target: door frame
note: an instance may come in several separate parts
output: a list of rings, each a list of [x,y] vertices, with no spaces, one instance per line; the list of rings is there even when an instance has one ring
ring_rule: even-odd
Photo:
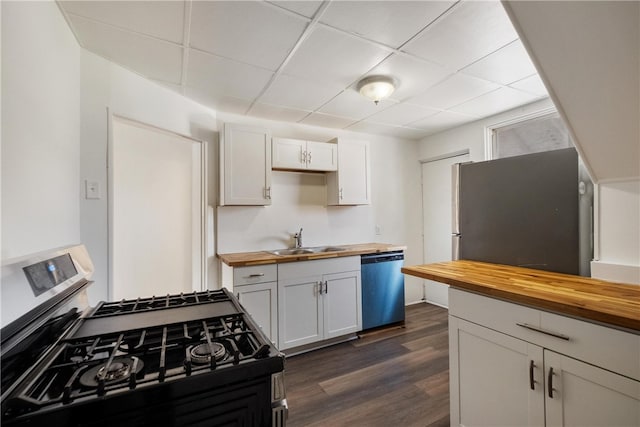
[[[424,181],[423,168],[425,164],[447,159],[453,158],[466,155],[471,156],[469,147],[459,150],[450,152],[435,156],[434,156],[419,160],[420,168],[420,177],[421,199],[421,222],[422,248],[422,260],[423,264],[426,263],[425,258],[425,226],[424,228],[425,220],[424,204],[425,200],[424,195]],[[426,285],[425,280],[422,280],[422,291],[423,295],[422,300],[427,302],[426,295]]]
[[[207,182],[208,171],[207,166],[208,151],[206,141],[196,139],[190,136],[165,129],[111,112],[107,107],[107,226],[108,230],[107,247],[107,294],[108,300],[112,300],[114,291],[113,284],[113,271],[114,247],[113,242],[114,232],[113,191],[114,187],[113,166],[114,145],[113,136],[113,121],[117,120],[123,123],[186,139],[199,144],[200,168],[200,207],[199,211],[200,241],[196,243],[192,241],[192,248],[197,248],[200,255],[199,259],[200,265],[197,272],[200,278],[200,286],[196,285],[197,279],[192,277],[192,291],[202,291],[207,289],[207,253],[209,229],[207,218],[208,193]],[[193,267],[192,259],[192,271],[196,271]],[[194,233],[192,229],[192,238]]]

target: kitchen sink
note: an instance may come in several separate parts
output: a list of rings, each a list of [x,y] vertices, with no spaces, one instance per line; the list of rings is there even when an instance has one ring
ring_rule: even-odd
[[[269,252],[275,255],[281,256],[294,255],[311,254],[316,253],[337,252],[347,250],[341,247],[327,246],[321,246],[319,247],[295,248],[274,250]]]
[[[281,256],[291,255],[310,254],[315,252],[314,250],[307,248],[296,248],[292,249],[285,249],[270,251],[270,253]]]

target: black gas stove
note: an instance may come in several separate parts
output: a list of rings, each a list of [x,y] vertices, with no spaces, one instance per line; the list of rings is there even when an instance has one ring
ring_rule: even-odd
[[[220,290],[102,303],[93,309],[78,302],[89,282],[75,277],[51,286],[57,280],[42,274],[50,283],[40,287],[53,289],[61,285],[68,285],[36,308],[5,326],[3,318],[2,357],[2,425],[94,426],[121,425],[131,426],[156,425],[194,426],[231,425],[261,426],[284,425],[287,412],[283,378],[284,358],[245,312],[233,295],[224,289]],[[8,268],[15,275],[20,269]],[[52,258],[35,262],[50,262]]]

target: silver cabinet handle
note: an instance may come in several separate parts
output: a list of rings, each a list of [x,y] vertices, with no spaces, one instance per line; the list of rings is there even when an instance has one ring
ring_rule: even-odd
[[[339,190],[339,199],[342,200],[343,198],[343,190],[341,187]]]
[[[307,151],[303,151],[301,154],[302,159],[301,160],[302,163],[305,164],[307,163]]]
[[[570,337],[562,334],[550,331],[545,330],[525,323],[516,323],[516,325],[527,329],[557,338],[568,341],[570,340]]]
[[[328,282],[326,281],[324,282],[325,290],[325,294],[329,293],[328,292]]]
[[[271,199],[271,187],[266,187],[264,191],[265,193],[265,199]]]
[[[319,282],[317,282],[318,288],[318,292],[321,296],[323,293],[323,284],[320,280]]]
[[[255,274],[251,274],[248,276],[246,277],[250,278],[263,277],[264,275],[264,273],[253,273]]]
[[[312,160],[311,152],[307,152],[307,163],[310,164],[311,164]]]

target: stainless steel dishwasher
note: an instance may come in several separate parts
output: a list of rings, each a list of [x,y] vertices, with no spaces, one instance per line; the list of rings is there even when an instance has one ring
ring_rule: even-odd
[[[362,313],[363,329],[369,329],[381,326],[404,321],[405,312],[404,276],[401,272],[404,256],[402,251],[390,252],[362,255],[361,260],[362,302]]]

